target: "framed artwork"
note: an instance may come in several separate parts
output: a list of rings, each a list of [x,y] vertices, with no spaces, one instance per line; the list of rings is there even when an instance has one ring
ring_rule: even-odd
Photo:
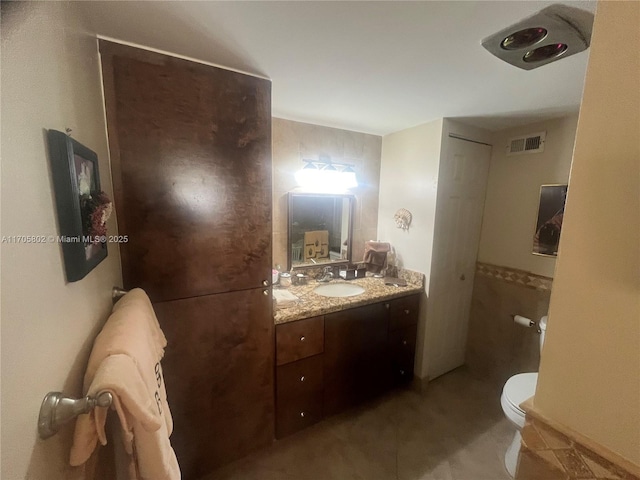
[[[568,185],[564,184],[557,184],[553,185],[542,185],[540,191],[540,197],[537,218],[533,243],[533,254],[539,255],[556,257],[560,238]]]
[[[83,278],[107,256],[106,222],[111,213],[112,207],[111,201],[101,189],[97,154],[62,132],[49,129],[48,136],[50,159],[55,195],[59,229],[58,241],[62,246],[67,282],[74,282]]]

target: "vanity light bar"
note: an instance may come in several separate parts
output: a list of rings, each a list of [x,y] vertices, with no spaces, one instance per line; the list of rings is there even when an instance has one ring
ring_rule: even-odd
[[[312,160],[302,159],[307,164],[295,174],[296,180],[301,187],[307,190],[318,192],[338,192],[352,189],[358,186],[356,175],[352,164],[336,163],[322,157],[318,160]]]

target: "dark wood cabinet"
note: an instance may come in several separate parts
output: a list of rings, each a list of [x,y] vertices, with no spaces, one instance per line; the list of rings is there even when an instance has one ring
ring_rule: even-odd
[[[244,289],[261,287],[263,280],[271,280],[271,128],[270,81],[177,58],[101,40],[100,44],[115,201],[120,235],[128,235],[128,242],[121,245],[124,288],[142,287],[153,301],[163,301]]]
[[[411,326],[416,325],[418,321],[419,299],[420,299],[419,295],[410,295],[412,296],[403,297],[389,301],[390,319],[390,330],[394,330]]]
[[[332,415],[386,392],[392,387],[407,384],[413,377],[419,302],[420,295],[411,295],[396,299],[284,324],[276,326],[278,364],[276,378],[276,433],[278,438],[291,434],[318,421],[324,416]],[[323,326],[323,336],[319,328]]]
[[[378,303],[325,315],[325,346],[324,357],[325,371],[324,410],[327,415],[334,414],[386,391],[391,386],[391,367],[389,362],[388,345],[389,313],[384,303]]]
[[[390,314],[389,333],[389,338],[390,354],[392,374],[394,384],[399,385],[408,383],[413,379],[418,317],[420,295],[413,295],[392,300],[388,302]]]
[[[167,394],[174,422],[174,431],[171,438],[184,478],[199,478],[230,459],[241,457],[258,447],[268,445],[273,439],[274,408],[273,403],[273,324],[262,320],[264,311],[270,310],[271,298],[258,289],[156,303],[154,308],[168,342],[163,365]]]
[[[322,396],[323,388],[323,354],[313,356],[277,367],[276,378],[277,389],[276,394],[276,437],[280,438],[318,422],[323,416]]]
[[[390,343],[390,350],[392,374],[394,383],[399,384],[408,382],[413,378],[414,368],[414,362],[416,343],[416,326],[414,325],[399,330],[391,331],[389,335]]]
[[[315,423],[323,417],[322,394],[324,386],[323,376],[324,316],[318,316],[276,326],[276,437],[281,438],[285,436]]]
[[[274,440],[274,341],[271,292],[271,130],[270,81],[133,47],[99,40],[115,202],[120,235],[126,235],[129,241],[120,245],[124,288],[142,287],[152,300],[168,343],[162,365],[175,429],[171,439],[185,480],[193,480]]]
[[[276,326],[276,357],[277,365],[281,365],[317,354],[322,353],[324,346],[324,316],[319,316]]]

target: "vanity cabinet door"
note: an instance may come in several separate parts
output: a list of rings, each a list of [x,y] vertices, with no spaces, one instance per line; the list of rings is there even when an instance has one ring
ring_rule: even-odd
[[[276,437],[281,438],[320,421],[323,415],[322,404],[323,378],[323,355],[316,355],[308,358],[277,367],[276,376]]]
[[[411,381],[413,377],[416,340],[416,333],[417,327],[415,325],[390,332],[390,342],[392,371],[395,384],[402,384]]]
[[[162,363],[168,399],[174,425],[171,441],[179,462],[184,480],[198,479],[224,464],[241,457],[256,449],[271,444],[274,434],[274,332],[273,320],[270,314],[271,297],[264,295],[260,288],[244,291],[204,296],[154,304],[155,311],[168,343]]]
[[[392,381],[388,347],[389,313],[383,302],[325,315],[324,387],[324,415],[331,415],[375,396],[390,388]]]

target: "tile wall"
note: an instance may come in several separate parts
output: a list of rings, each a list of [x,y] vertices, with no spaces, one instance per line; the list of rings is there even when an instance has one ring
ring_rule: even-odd
[[[538,371],[540,357],[539,350],[540,337],[535,328],[527,328],[514,323],[512,316],[516,314],[538,321],[542,316],[548,313],[552,279],[520,270],[481,263],[477,263],[470,314],[466,357],[465,361],[471,372],[491,379],[498,383],[503,383],[511,376],[517,373]]]
[[[287,217],[288,213],[287,192],[297,190],[298,186],[294,176],[297,171],[304,166],[302,159],[317,159],[320,154],[329,155],[335,162],[353,164],[360,186],[351,192],[356,196],[353,247],[353,262],[362,261],[365,240],[376,239],[377,231],[378,203],[382,138],[378,136],[275,118],[272,118],[273,171],[273,262],[287,268]]]
[[[522,444],[516,476],[516,480],[605,480],[640,480],[636,476],[609,461],[565,435],[559,432],[540,420],[528,416],[522,432]]]

